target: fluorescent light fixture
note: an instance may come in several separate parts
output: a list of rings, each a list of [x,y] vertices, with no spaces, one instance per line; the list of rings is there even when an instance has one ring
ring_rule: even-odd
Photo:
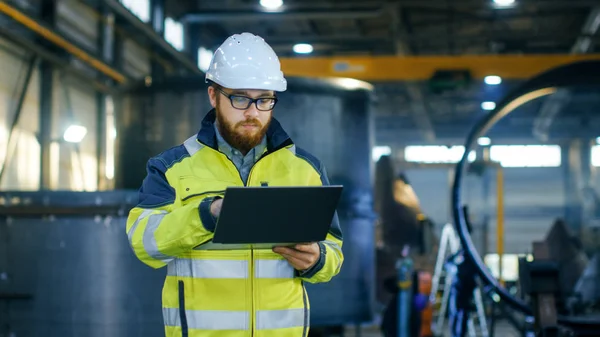
[[[64,133],[63,137],[66,142],[75,143],[80,143],[83,139],[87,133],[87,129],[83,126],[77,125],[72,125],[68,127]]]
[[[496,106],[495,102],[487,101],[481,103],[481,108],[484,110],[493,110]]]
[[[499,6],[510,6],[514,4],[515,0],[493,0],[494,3]]]
[[[484,78],[485,83],[489,85],[497,85],[501,83],[502,81],[502,80],[500,76],[493,75],[489,75]]]
[[[307,54],[312,53],[313,49],[312,45],[303,43],[298,43],[300,44],[296,44],[293,46],[293,50],[295,53],[302,54]]]
[[[481,146],[489,146],[491,143],[491,139],[488,137],[482,137],[478,138],[478,144]]]
[[[367,82],[351,78],[332,78],[330,81],[333,83],[343,87],[344,88],[350,90],[360,89],[373,90],[373,85]]]
[[[206,72],[210,66],[210,64],[212,60],[213,55],[213,51],[207,49],[201,46],[198,50],[198,67],[201,71]]]
[[[265,8],[270,10],[274,10],[279,8],[283,5],[283,1],[281,0],[260,0],[260,5]]]

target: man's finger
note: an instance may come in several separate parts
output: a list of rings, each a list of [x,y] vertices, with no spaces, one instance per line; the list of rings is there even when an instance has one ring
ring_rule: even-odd
[[[310,243],[306,243],[308,244],[296,244],[294,247],[295,250],[306,252],[313,252],[314,250],[314,244]]]
[[[303,252],[293,249],[286,247],[278,247],[274,249],[274,253],[275,252],[281,255],[286,258],[291,257],[304,262],[306,263],[310,263],[312,254],[310,253]]]
[[[306,267],[308,264],[308,262],[294,256],[285,254],[282,254],[282,255],[295,269],[300,270],[306,269]]]

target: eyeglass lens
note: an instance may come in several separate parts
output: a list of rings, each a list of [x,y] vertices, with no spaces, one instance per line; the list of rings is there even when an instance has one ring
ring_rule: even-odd
[[[233,107],[239,109],[248,109],[253,102],[253,99],[247,97],[231,95],[230,98]],[[274,107],[275,103],[275,99],[271,98],[260,98],[256,100],[256,105],[258,110],[264,110],[262,111],[270,110]]]

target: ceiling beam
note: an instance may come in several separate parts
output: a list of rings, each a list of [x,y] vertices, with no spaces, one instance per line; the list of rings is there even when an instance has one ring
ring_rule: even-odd
[[[324,57],[280,58],[282,69],[287,76],[312,77],[316,78],[331,77],[349,77],[369,81],[421,81],[430,79],[437,70],[469,70],[473,78],[480,79],[488,75],[493,74],[500,76],[504,79],[528,79],[545,71],[578,61],[589,60],[600,60],[600,54],[570,55],[555,55],[486,55],[446,56],[384,56],[362,57],[357,56],[339,57]]]
[[[366,9],[354,10],[350,9],[344,10],[324,10],[320,9],[314,10],[307,9],[303,10],[274,12],[248,11],[239,11],[225,10],[205,12],[189,13],[182,16],[180,20],[185,23],[195,23],[216,22],[233,21],[237,22],[246,21],[279,20],[316,20],[320,19],[324,20],[339,19],[376,18],[383,16],[385,12],[383,8]]]

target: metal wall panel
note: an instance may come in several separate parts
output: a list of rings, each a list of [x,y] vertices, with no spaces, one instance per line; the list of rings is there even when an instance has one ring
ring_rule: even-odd
[[[150,54],[132,39],[125,39],[123,45],[123,66],[123,71],[129,76],[135,79],[140,79],[151,75],[151,71]]]
[[[56,29],[62,34],[77,45],[82,47],[93,54],[98,54],[98,42],[99,36],[98,27],[99,15],[91,8],[80,1],[70,0],[60,0],[56,2]]]
[[[17,46],[3,39],[0,39],[0,62],[2,69],[2,74],[0,78],[0,166],[4,165],[8,156],[9,161],[0,184],[0,188],[4,190],[35,190],[39,188],[40,148],[36,138],[39,124],[39,80],[37,68],[33,70],[28,89],[22,105],[21,113],[9,147],[8,143],[10,130],[16,115],[17,103],[24,84],[31,56]]]

